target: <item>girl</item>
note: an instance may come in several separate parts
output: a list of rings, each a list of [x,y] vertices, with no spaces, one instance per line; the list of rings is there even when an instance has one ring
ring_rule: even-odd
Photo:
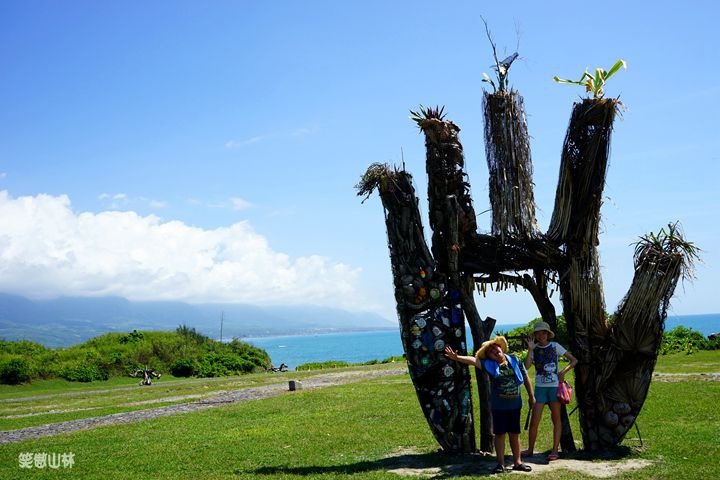
[[[553,426],[553,443],[551,452],[547,458],[548,462],[559,459],[558,451],[561,435],[561,405],[557,397],[558,383],[564,381],[565,374],[577,365],[577,359],[561,345],[551,340],[555,335],[546,322],[539,322],[535,324],[533,333],[527,340],[528,352],[525,362],[525,366],[528,370],[533,363],[536,371],[534,394],[536,402],[532,410],[532,417],[529,432],[528,450],[522,452],[522,456],[532,456],[537,436],[538,428],[545,404],[549,404]],[[567,366],[558,372],[559,356],[563,356],[570,362]]]

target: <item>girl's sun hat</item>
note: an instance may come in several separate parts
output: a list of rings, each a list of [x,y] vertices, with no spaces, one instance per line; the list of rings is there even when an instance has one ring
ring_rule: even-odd
[[[540,321],[542,322],[539,322],[535,323],[534,327],[533,334],[540,331],[544,331],[548,332],[549,338],[550,339],[554,338],[555,336],[554,332],[551,330],[549,324],[546,322]]]
[[[508,342],[504,336],[497,336],[490,340],[483,342],[481,346],[477,352],[476,351],[475,357],[479,359],[486,359],[486,354],[487,348],[496,343],[501,349],[504,354],[508,351]]]

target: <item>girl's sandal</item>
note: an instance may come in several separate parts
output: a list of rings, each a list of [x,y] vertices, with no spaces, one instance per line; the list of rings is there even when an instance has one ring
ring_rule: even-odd
[[[548,462],[557,460],[559,459],[559,455],[556,453],[551,453],[547,456],[547,460]]]

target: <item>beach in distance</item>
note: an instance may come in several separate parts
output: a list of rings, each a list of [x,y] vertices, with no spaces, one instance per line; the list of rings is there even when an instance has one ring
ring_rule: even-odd
[[[241,339],[268,352],[275,366],[285,363],[291,371],[299,365],[310,362],[339,361],[358,363],[376,360],[381,361],[392,356],[403,356],[399,330],[390,330],[359,332],[343,332],[323,334],[259,337],[250,337]],[[681,325],[692,328],[706,336],[720,331],[720,313],[712,314],[677,316],[667,316],[665,332]],[[497,324],[496,331],[506,332],[525,324]]]

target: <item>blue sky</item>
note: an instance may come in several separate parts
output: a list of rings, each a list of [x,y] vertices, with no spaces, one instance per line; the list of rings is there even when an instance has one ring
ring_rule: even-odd
[[[653,2],[651,7],[608,0],[593,10],[576,2],[492,2],[370,1],[65,2],[11,1],[0,2],[0,256],[0,290],[39,298],[63,295],[118,295],[140,300],[232,301],[262,304],[310,304],[376,311],[394,321],[393,295],[382,208],[376,196],[362,204],[352,188],[371,162],[406,163],[425,202],[424,141],[407,114],[419,105],[444,105],[449,118],[459,125],[477,213],[488,209],[481,106],[483,72],[491,73],[492,56],[480,15],[488,21],[501,55],[514,52],[519,37],[520,60],[512,66],[510,82],[524,97],[532,143],[539,225],[545,230],[551,216],[561,147],[573,102],[582,94],[579,88],[553,83],[552,76],[578,78],[585,68],[608,67],[622,57],[629,67],[608,82],[607,96],[619,96],[628,109],[616,123],[607,182],[600,250],[608,311],[613,311],[632,281],[632,241],[679,219],[687,236],[705,251],[695,281],[677,289],[671,314],[720,313],[718,252],[720,209],[716,184],[720,175],[718,35],[715,21],[720,9],[714,2]],[[538,315],[528,294],[505,294],[477,301],[481,312],[505,323],[524,322]],[[481,230],[490,230],[488,213],[477,218]]]

